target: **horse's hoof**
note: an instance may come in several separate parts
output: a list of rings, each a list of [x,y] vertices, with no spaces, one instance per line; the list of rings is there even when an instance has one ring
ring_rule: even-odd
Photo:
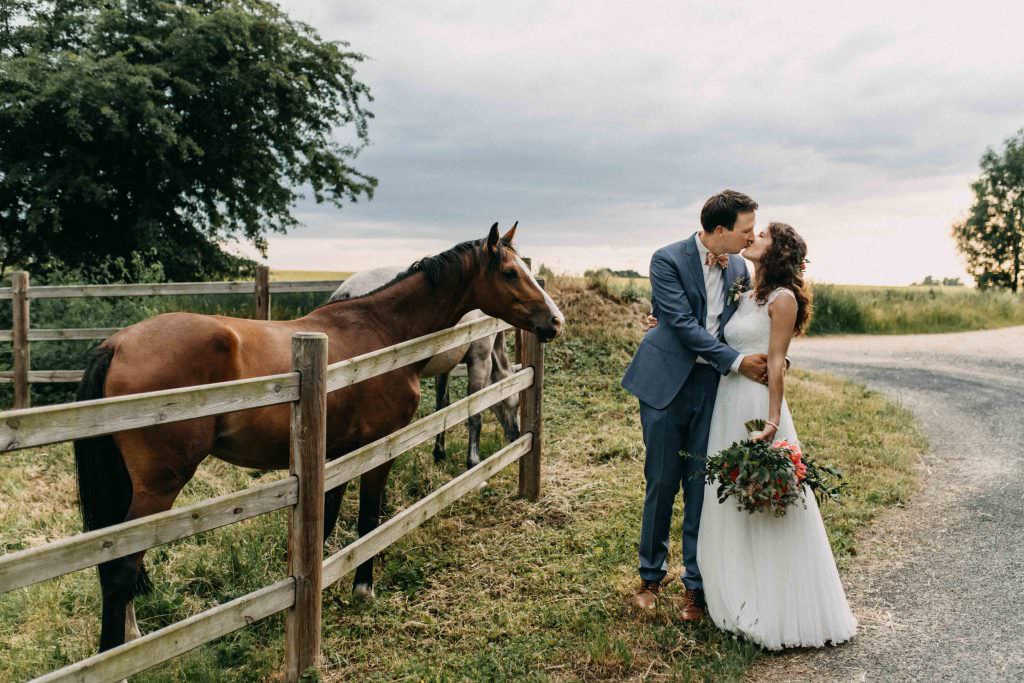
[[[356,584],[353,590],[353,599],[360,602],[372,602],[375,598],[375,593],[372,585],[364,584]]]

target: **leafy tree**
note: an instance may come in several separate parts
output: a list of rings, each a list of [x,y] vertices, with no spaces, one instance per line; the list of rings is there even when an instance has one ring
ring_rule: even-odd
[[[1005,288],[1017,293],[1021,286],[1022,246],[1024,242],[1024,128],[1006,141],[1002,154],[989,148],[981,158],[981,176],[972,186],[975,196],[968,218],[952,227],[958,248],[968,260],[968,269],[980,288]]]
[[[41,273],[52,259],[87,272],[107,257],[154,253],[170,280],[209,279],[235,273],[252,263],[225,252],[225,240],[249,241],[265,254],[267,234],[284,232],[298,224],[290,212],[302,189],[336,206],[372,195],[377,180],[351,167],[351,161],[367,142],[369,88],[356,78],[354,66],[365,58],[347,49],[347,43],[323,42],[312,27],[289,19],[274,3],[263,0],[4,0],[0,18],[0,272],[15,263]],[[343,128],[348,141],[334,136]]]

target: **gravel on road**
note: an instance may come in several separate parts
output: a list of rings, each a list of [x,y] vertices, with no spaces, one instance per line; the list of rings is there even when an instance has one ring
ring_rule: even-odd
[[[931,445],[922,465],[922,489],[906,507],[885,515],[858,538],[858,557],[845,568],[842,578],[861,629],[857,637],[846,645],[818,650],[793,650],[762,658],[747,676],[750,681],[1024,681],[1024,326],[990,331],[934,335],[819,337],[794,341],[790,354],[796,366],[844,375],[881,392],[914,413]]]

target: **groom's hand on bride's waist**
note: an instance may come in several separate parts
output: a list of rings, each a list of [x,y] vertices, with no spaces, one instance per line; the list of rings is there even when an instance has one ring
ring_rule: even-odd
[[[739,369],[740,373],[749,378],[760,383],[767,385],[768,381],[767,364],[767,354],[751,354],[743,357]],[[642,324],[644,327],[645,332],[650,330],[657,326],[658,320],[655,316],[648,314],[645,318]],[[789,368],[789,359],[787,356],[786,361],[786,368]]]
[[[739,367],[739,372],[751,380],[767,385],[768,381],[767,362],[767,354],[750,354],[744,356]]]

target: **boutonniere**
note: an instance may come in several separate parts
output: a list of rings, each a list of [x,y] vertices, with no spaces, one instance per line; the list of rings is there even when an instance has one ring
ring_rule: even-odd
[[[727,291],[727,301],[731,304],[736,303],[744,293],[750,290],[750,280],[748,275],[742,275],[735,279]]]

